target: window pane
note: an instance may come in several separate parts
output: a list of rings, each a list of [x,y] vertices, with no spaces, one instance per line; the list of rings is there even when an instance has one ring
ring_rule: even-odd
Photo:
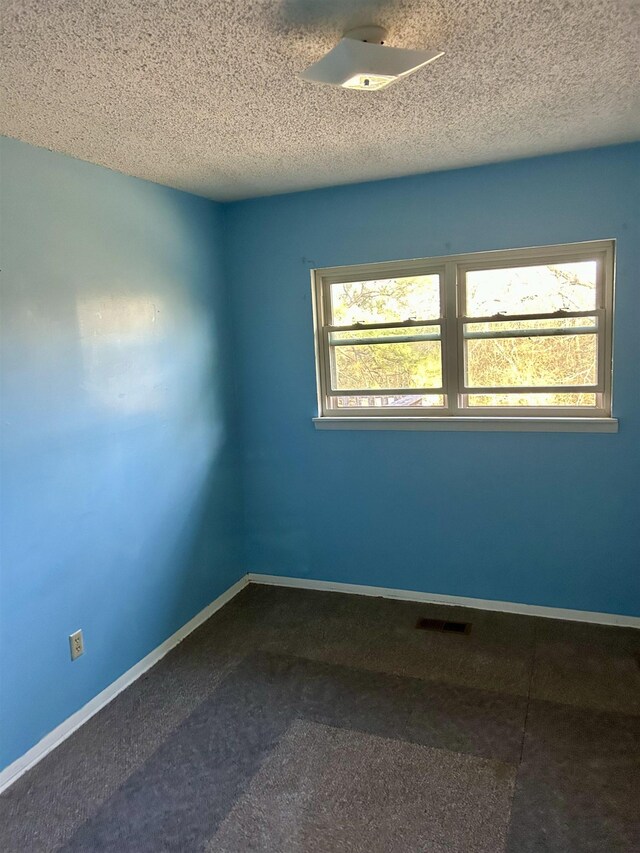
[[[385,395],[373,394],[369,396],[341,396],[333,398],[333,404],[338,408],[348,408],[352,409],[365,408],[414,408],[419,409],[427,407],[431,408],[444,406],[444,397],[440,395]]]
[[[596,395],[592,393],[552,393],[513,393],[482,395],[468,395],[468,407],[596,407]]]
[[[330,288],[332,317],[332,325],[351,325],[358,322],[367,323],[378,323],[398,321],[404,321],[411,318],[418,319],[435,319],[441,317],[440,300],[440,277],[436,274],[418,276],[331,284]]]
[[[441,341],[420,341],[422,342],[361,345],[348,345],[332,347],[333,387],[340,390],[361,389],[392,389],[437,388],[442,386],[441,349]]]
[[[574,262],[551,265],[528,266],[489,270],[475,270],[466,272],[466,316],[492,316],[500,312],[511,314],[550,313],[559,310],[576,311],[591,310],[597,307],[596,286],[597,261]]]
[[[592,385],[597,383],[597,336],[589,334],[558,337],[531,337],[465,340],[465,360],[467,383],[469,387],[584,385]]]

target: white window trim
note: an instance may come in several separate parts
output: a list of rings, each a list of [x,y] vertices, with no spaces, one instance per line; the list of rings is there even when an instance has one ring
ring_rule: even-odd
[[[618,432],[618,422],[611,415],[613,301],[615,240],[599,240],[589,242],[472,253],[439,257],[315,269],[311,270],[318,400],[318,416],[313,420],[317,429],[388,429],[604,432]],[[462,348],[464,343],[461,331],[465,319],[457,314],[458,295],[464,293],[464,275],[467,269],[579,261],[587,259],[598,261],[597,295],[598,303],[596,310],[587,312],[569,312],[569,315],[599,314],[598,357],[599,372],[597,385],[580,387],[584,391],[597,393],[599,406],[591,408],[515,408],[509,407],[473,409],[461,406],[464,386]],[[339,409],[330,407],[331,390],[328,335],[330,328],[326,320],[330,315],[330,287],[331,283],[434,274],[440,274],[443,316],[440,320],[416,321],[413,325],[440,325],[443,344],[443,389],[403,389],[400,393],[442,393],[447,395],[449,406],[416,417],[416,409],[380,408]],[[542,392],[546,389],[518,387],[518,391]],[[484,318],[472,317],[465,322],[482,322]],[[394,328],[412,324],[393,323]],[[453,339],[456,344],[447,346],[446,341]],[[363,389],[362,393],[371,394],[372,389]],[[567,385],[553,390],[566,391]],[[535,320],[540,315],[525,315]],[[350,389],[349,395],[359,393]],[[483,393],[475,388],[472,393]],[[496,392],[507,392],[503,387]]]

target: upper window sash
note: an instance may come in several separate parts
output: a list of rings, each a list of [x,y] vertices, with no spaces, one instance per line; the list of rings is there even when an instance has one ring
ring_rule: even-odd
[[[542,319],[546,318],[555,319],[565,317],[601,315],[612,308],[612,282],[606,282],[607,271],[613,266],[613,245],[611,241],[600,241],[594,244],[584,244],[578,247],[570,245],[550,248],[545,253],[545,247],[512,254],[508,251],[496,253],[487,253],[494,256],[477,261],[467,258],[456,263],[456,279],[457,317],[461,323],[474,322],[489,322]],[[482,316],[473,314],[469,309],[467,294],[467,280],[470,273],[533,268],[544,266],[559,266],[568,264],[595,262],[595,285],[594,304],[579,310],[563,309],[556,311],[501,311]]]

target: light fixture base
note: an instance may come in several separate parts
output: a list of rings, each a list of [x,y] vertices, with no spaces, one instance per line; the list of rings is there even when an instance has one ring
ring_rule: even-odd
[[[343,38],[347,38],[368,43],[377,44],[384,44],[387,34],[387,30],[381,26],[369,25],[352,29],[344,33]]]
[[[436,50],[418,50],[390,47],[383,43],[386,33],[382,27],[368,26],[349,30],[335,47],[299,74],[302,79],[311,82],[364,91],[377,91],[414,72],[441,56],[443,52]]]

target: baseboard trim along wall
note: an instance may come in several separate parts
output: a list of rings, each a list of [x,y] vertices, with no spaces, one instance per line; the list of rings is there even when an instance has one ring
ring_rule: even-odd
[[[151,652],[54,729],[24,754],[0,772],[0,794],[19,778],[58,746],[79,728],[154,665],[183,640],[240,592],[249,582],[246,574]]]
[[[0,794],[124,690],[160,660],[173,648],[221,608],[250,583],[323,591],[328,591],[409,601],[455,606],[542,617],[640,629],[640,617],[560,608],[415,591],[257,573],[248,573],[201,611],[165,641],[47,735],[13,763],[0,772]]]
[[[409,601],[464,607],[548,618],[575,621],[640,629],[640,617],[635,616],[577,610],[505,601],[487,600],[475,598],[372,586],[254,573],[250,573],[245,576],[249,583],[315,590],[328,591]]]

